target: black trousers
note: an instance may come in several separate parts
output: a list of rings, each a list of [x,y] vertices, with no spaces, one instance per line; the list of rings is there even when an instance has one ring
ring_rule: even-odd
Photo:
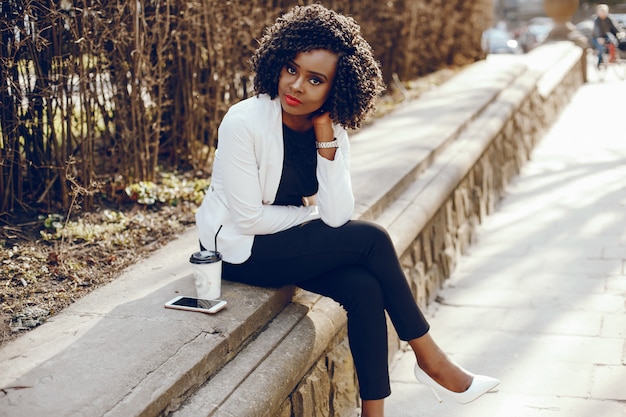
[[[390,388],[388,364],[388,344],[385,312],[386,310],[401,340],[410,340],[428,333],[429,325],[414,300],[389,235],[381,226],[363,221],[351,221],[338,228],[329,227],[319,219],[275,234],[255,236],[251,257],[242,264],[223,263],[223,279],[264,287],[278,287],[289,284],[332,298],[343,306],[347,313],[349,342],[359,382],[361,398],[365,400],[381,399],[390,395]]]

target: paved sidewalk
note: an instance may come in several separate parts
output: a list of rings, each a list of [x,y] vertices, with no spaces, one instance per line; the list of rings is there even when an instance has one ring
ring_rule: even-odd
[[[501,380],[500,392],[487,394],[469,405],[459,405],[445,398],[440,405],[427,387],[416,382],[412,374],[414,359],[412,352],[404,353],[392,367],[392,394],[386,403],[386,416],[394,417],[625,417],[626,410],[626,127],[623,123],[626,82],[608,80],[603,83],[591,82],[583,86],[539,145],[520,175],[508,188],[508,193],[496,211],[486,219],[468,256],[463,258],[441,295],[443,301],[431,310],[432,333],[444,350],[469,370],[497,377]]]

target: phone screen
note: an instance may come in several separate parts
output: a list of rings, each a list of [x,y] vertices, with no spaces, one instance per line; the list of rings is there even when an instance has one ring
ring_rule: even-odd
[[[183,297],[176,301],[171,304],[177,306],[191,307],[195,308],[210,309],[222,301],[216,300],[211,300],[201,299],[189,297]]]

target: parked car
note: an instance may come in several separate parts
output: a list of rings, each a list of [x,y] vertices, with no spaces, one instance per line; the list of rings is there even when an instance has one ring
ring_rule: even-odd
[[[530,19],[520,32],[518,39],[521,47],[525,53],[535,48],[545,42],[554,26],[554,23],[552,19],[548,17],[536,17],[531,19]]]
[[[509,31],[497,28],[492,28],[483,32],[482,39],[482,47],[485,52],[489,54],[521,54],[523,52],[517,41]]]

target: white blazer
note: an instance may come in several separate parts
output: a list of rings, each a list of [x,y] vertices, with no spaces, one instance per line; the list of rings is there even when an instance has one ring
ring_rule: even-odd
[[[215,250],[215,235],[221,225],[217,240],[217,250],[222,254],[224,261],[237,264],[245,262],[250,256],[255,235],[260,235],[276,233],[311,220],[320,219],[330,227],[338,227],[346,223],[354,213],[354,202],[350,174],[350,150],[347,131],[339,125],[332,125],[339,147],[332,162],[318,155],[316,173],[319,185],[315,206],[273,206],[282,173],[284,154],[281,104],[278,98],[271,100],[267,94],[249,98],[232,106],[222,120],[218,132],[218,149],[215,156],[210,187],[196,215],[196,224],[202,245],[209,250]]]

